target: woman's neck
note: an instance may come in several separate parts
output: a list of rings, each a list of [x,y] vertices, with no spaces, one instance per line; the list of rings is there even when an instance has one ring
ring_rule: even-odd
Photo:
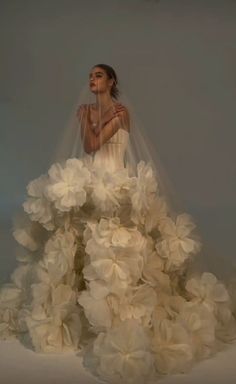
[[[96,108],[101,111],[103,111],[105,110],[114,103],[110,95],[108,94],[101,94],[96,97]]]

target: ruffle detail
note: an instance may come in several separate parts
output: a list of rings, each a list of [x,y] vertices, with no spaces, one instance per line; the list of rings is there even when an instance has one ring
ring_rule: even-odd
[[[81,349],[85,366],[102,379],[114,383],[140,383],[165,374],[187,372],[194,362],[209,357],[221,347],[222,343],[231,342],[236,339],[236,323],[232,300],[234,289],[230,292],[212,273],[188,276],[188,267],[192,257],[201,251],[201,242],[195,232],[196,226],[191,216],[185,212],[174,216],[170,210],[164,196],[160,195],[158,183],[151,165],[141,161],[137,166],[136,176],[129,176],[125,168],[110,172],[98,166],[88,157],[79,159],[69,159],[65,162],[53,164],[47,173],[32,181],[27,185],[28,199],[23,203],[24,213],[15,225],[13,234],[21,249],[18,257],[19,265],[12,274],[10,283],[3,286],[0,292],[0,338],[18,337],[22,334],[28,334],[35,350],[39,352],[52,353]]]

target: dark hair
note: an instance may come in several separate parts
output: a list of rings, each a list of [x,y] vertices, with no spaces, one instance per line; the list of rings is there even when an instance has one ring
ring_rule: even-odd
[[[117,87],[118,80],[117,77],[115,70],[110,66],[106,64],[96,64],[98,65],[94,65],[93,68],[98,67],[102,68],[106,73],[109,78],[114,80],[111,90],[111,96],[116,99],[118,99],[119,93],[120,93]]]

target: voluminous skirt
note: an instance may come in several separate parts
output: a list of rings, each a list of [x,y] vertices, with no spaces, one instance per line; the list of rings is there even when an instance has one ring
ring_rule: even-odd
[[[95,165],[90,156],[79,159],[73,158],[61,163],[54,163],[47,173],[30,182],[27,187],[28,196],[23,205],[24,211],[16,220],[13,235],[20,245],[17,257],[19,265],[12,274],[10,283],[2,286],[0,296],[0,338],[15,337],[19,338],[30,337],[33,348],[41,352],[62,352],[70,350],[81,350],[85,366],[96,375],[111,382],[142,383],[150,378],[169,373],[186,372],[194,362],[208,357],[236,338],[235,308],[231,291],[210,272],[189,274],[192,257],[201,251],[201,241],[195,232],[196,226],[188,213],[172,215],[165,197],[160,194],[158,183],[150,165],[141,161],[137,166],[137,175],[130,177],[126,168],[111,172]]]

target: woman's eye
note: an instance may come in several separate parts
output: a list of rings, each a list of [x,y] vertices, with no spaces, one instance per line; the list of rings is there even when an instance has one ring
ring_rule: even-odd
[[[96,74],[95,76],[96,78],[101,77],[103,76],[99,74]],[[92,79],[92,75],[90,75],[89,78],[90,81]]]

